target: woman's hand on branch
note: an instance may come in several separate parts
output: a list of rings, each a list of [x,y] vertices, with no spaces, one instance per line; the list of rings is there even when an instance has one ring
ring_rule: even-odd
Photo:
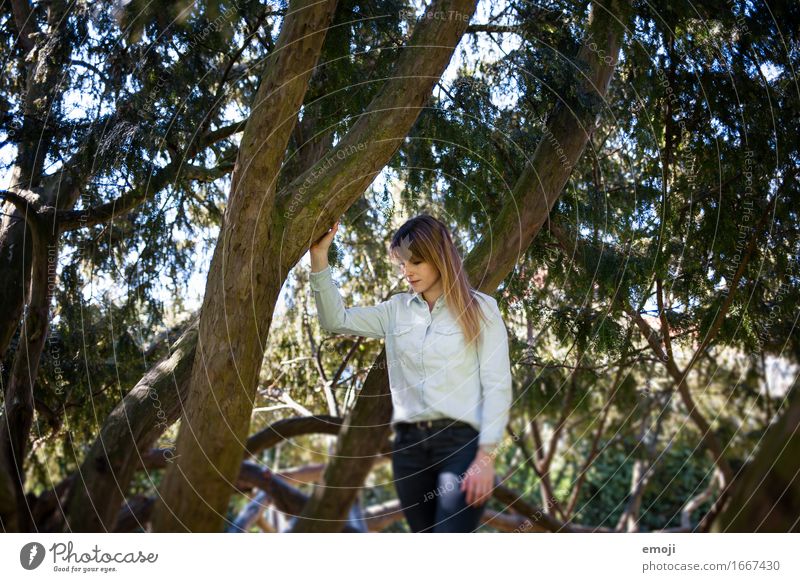
[[[328,251],[339,226],[339,220],[337,220],[333,227],[315,242],[311,244],[309,249],[311,257],[312,272],[317,272],[325,268],[328,263],[327,259]]]
[[[327,253],[330,246],[333,240],[333,238],[338,229],[339,222],[338,219],[331,229],[310,246],[310,252],[315,253]]]

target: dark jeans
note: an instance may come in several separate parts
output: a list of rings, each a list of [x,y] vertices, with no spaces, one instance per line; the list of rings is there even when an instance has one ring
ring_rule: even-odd
[[[461,484],[467,470],[477,454],[479,432],[469,425],[458,424],[447,427],[422,427],[399,424],[395,428],[394,446],[392,460],[395,487],[405,516],[412,532],[473,532],[478,526],[486,504],[475,507],[466,504],[466,492],[461,491]]]

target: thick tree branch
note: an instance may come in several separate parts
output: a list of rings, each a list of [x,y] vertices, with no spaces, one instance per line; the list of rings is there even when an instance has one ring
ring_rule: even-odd
[[[38,214],[42,210],[41,199],[39,195],[29,190],[19,189],[15,191],[5,190],[0,190],[0,197],[13,204],[17,210],[26,215],[29,209]]]
[[[474,276],[473,285],[494,292],[545,223],[596,127],[617,61],[622,40],[629,9],[624,1],[617,0],[604,5],[593,4],[583,44],[573,64],[577,80],[576,93],[579,97],[568,101],[560,95],[554,95],[559,101],[549,117],[543,136],[508,197],[500,213],[492,221],[485,234],[465,262],[465,268]]]
[[[407,45],[399,49],[398,63],[378,93],[345,136],[321,161],[296,178],[279,193],[276,206],[284,222],[280,236],[284,238],[283,255],[287,257],[286,266],[287,271],[305,251],[309,241],[320,237],[338,217],[357,200],[398,149],[429,99],[432,90],[441,77],[475,10],[477,0],[434,0],[416,25]],[[311,231],[294,227],[303,224],[314,225]],[[294,230],[304,236],[287,236]],[[433,16],[447,14],[448,18]]]
[[[106,418],[98,436],[80,467],[81,481],[71,488],[64,504],[68,531],[83,532],[109,531],[134,473],[141,465],[142,451],[147,451],[166,429],[178,419],[186,396],[188,382],[197,342],[197,322],[199,317],[196,313],[189,323],[186,330],[170,349],[170,353],[142,378]]]
[[[176,463],[167,469],[153,515],[153,531],[219,531],[231,492],[229,485],[244,455],[240,444],[247,435],[258,382],[258,371],[263,360],[265,339],[276,297],[283,283],[270,236],[277,179],[290,137],[335,11],[336,0],[292,0],[283,22],[276,47],[267,57],[264,71],[240,145],[222,226],[209,270],[199,326],[199,339],[186,406],[178,437]],[[222,399],[214,392],[225,387],[233,390]],[[238,318],[230,317],[244,305],[251,306]],[[259,331],[264,321],[268,327]],[[193,430],[198,425],[204,428],[200,431]]]

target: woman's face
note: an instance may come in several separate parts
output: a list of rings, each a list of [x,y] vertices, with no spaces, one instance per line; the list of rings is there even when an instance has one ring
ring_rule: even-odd
[[[407,261],[397,258],[395,261],[404,277],[414,291],[418,293],[424,293],[432,289],[438,282],[440,278],[440,274],[437,268],[431,263],[413,257]]]

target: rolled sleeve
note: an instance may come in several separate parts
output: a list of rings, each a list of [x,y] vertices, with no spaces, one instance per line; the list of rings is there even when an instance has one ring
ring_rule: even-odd
[[[333,280],[330,264],[324,270],[310,273],[310,287],[314,296],[321,327],[327,331],[339,334],[350,334],[373,338],[384,338],[389,327],[390,299],[373,306],[357,307],[346,308],[338,288]]]
[[[495,299],[490,297],[488,313],[489,320],[485,325],[478,343],[478,355],[482,398],[481,421],[479,444],[495,447],[499,444],[504,435],[505,428],[509,421],[512,398],[512,381],[507,331],[500,311]]]

